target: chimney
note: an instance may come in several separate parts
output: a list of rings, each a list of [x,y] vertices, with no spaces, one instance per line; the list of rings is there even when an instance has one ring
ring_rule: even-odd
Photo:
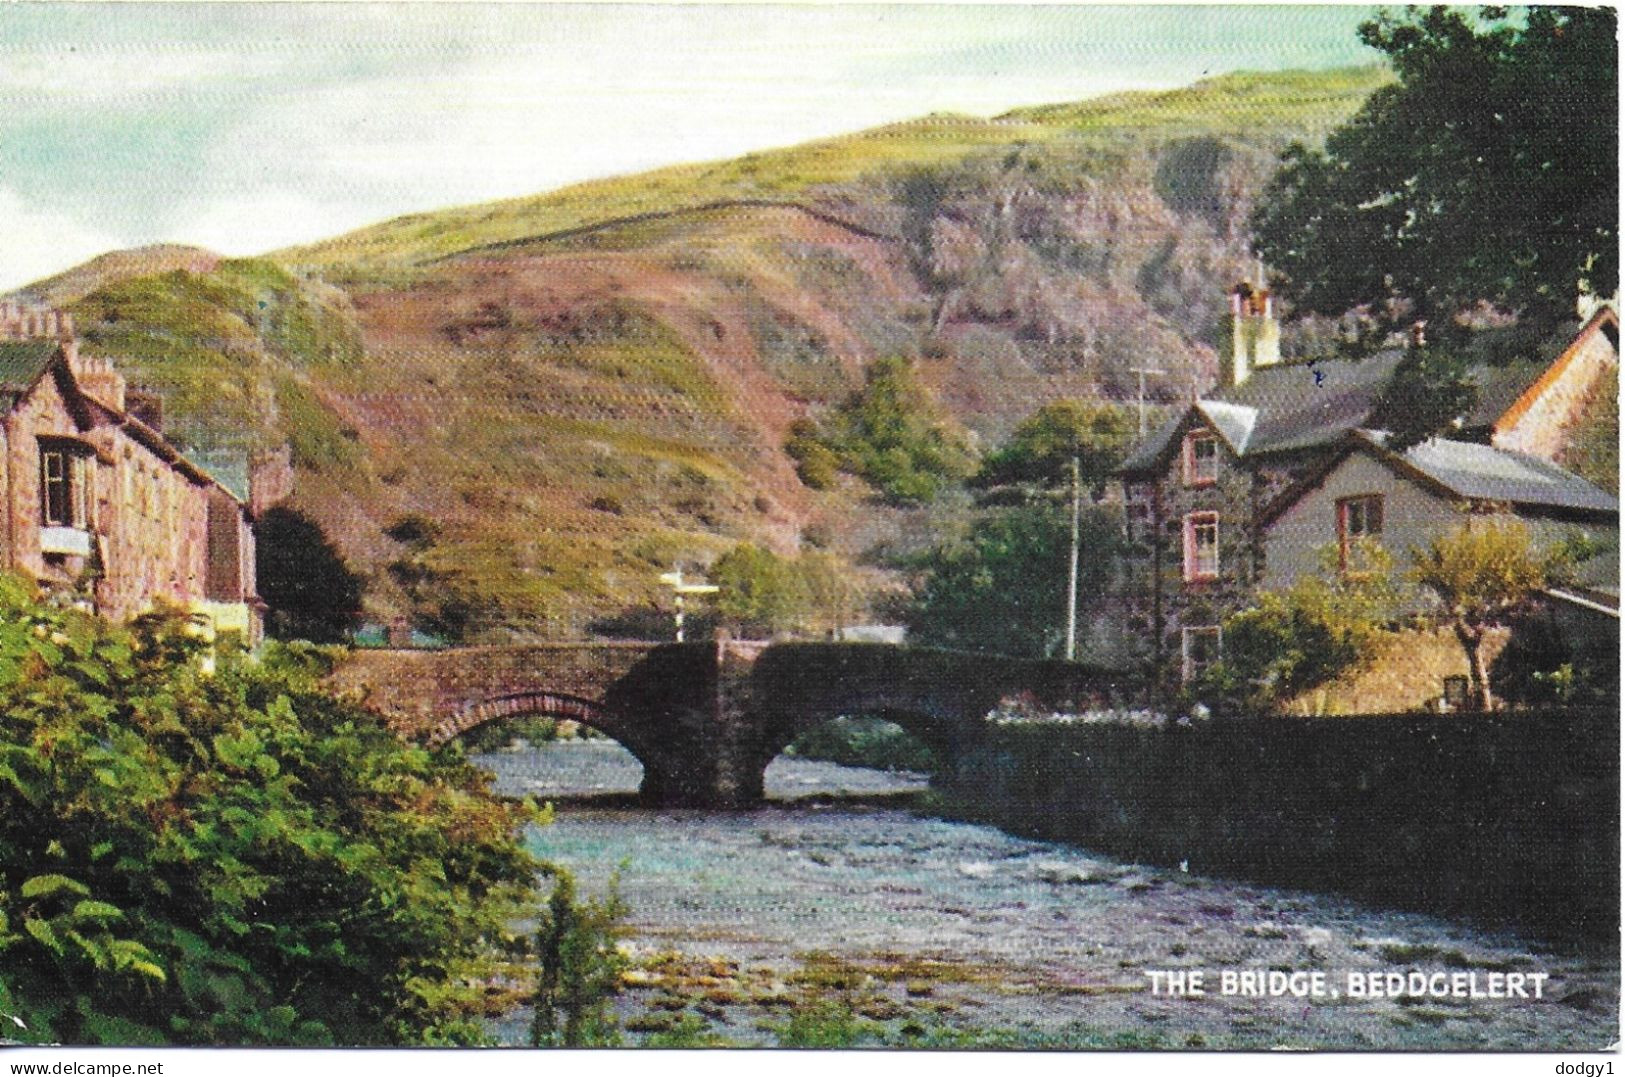
[[[1231,349],[1224,380],[1227,386],[1239,386],[1247,380],[1253,370],[1278,364],[1281,358],[1279,325],[1275,318],[1273,299],[1261,274],[1257,286],[1242,281],[1231,291]]]
[[[100,357],[80,355],[75,348],[69,352],[69,363],[79,387],[84,393],[115,412],[122,413],[126,411],[126,386],[124,377],[116,371],[108,360]]]

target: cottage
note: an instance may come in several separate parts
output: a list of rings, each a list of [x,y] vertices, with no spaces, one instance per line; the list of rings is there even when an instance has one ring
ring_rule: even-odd
[[[1152,662],[1178,679],[1188,679],[1219,657],[1220,625],[1224,617],[1250,604],[1264,564],[1256,521],[1267,504],[1314,470],[1348,433],[1365,426],[1404,352],[1393,348],[1362,359],[1283,363],[1273,300],[1265,287],[1242,284],[1231,295],[1231,345],[1222,365],[1224,385],[1209,396],[1192,402],[1134,448],[1117,473],[1123,484],[1129,556],[1130,632],[1150,642]]]
[[[1188,680],[1220,656],[1222,619],[1251,604],[1257,588],[1283,586],[1309,570],[1310,535],[1327,544],[1386,525],[1390,536],[1424,532],[1458,518],[1457,504],[1493,501],[1490,474],[1524,475],[1532,484],[1518,494],[1579,497],[1577,506],[1541,505],[1541,518],[1579,513],[1592,523],[1619,510],[1610,497],[1557,467],[1563,479],[1537,469],[1560,454],[1580,413],[1604,376],[1617,371],[1617,316],[1607,307],[1592,316],[1569,347],[1546,368],[1478,366],[1481,400],[1458,434],[1487,444],[1432,443],[1412,456],[1385,458],[1380,435],[1368,434],[1376,407],[1407,352],[1397,347],[1360,358],[1283,362],[1273,297],[1261,283],[1237,285],[1230,298],[1230,337],[1217,390],[1188,404],[1134,448],[1117,473],[1123,485],[1129,557],[1130,633],[1149,642],[1150,659],[1168,680]],[[1319,494],[1287,520],[1288,508],[1345,465],[1336,482],[1352,482],[1372,467],[1395,479],[1405,473],[1404,487],[1372,488],[1394,499],[1361,501],[1356,491],[1333,496],[1332,530],[1315,526],[1290,539],[1287,533],[1320,509]],[[1528,513],[1534,504],[1513,499],[1511,511]],[[1464,466],[1482,482],[1455,473]]]
[[[34,579],[48,591],[116,620],[129,619],[164,601],[193,611],[214,631],[233,631],[251,645],[260,639],[263,607],[255,592],[254,539],[245,502],[175,448],[143,415],[155,420],[158,409],[127,390],[124,379],[107,360],[81,353],[69,315],[0,303],[0,504],[0,551],[6,568]]]
[[[1611,551],[1618,551],[1619,511],[1617,499],[1574,474],[1537,457],[1492,446],[1434,438],[1400,453],[1384,448],[1384,435],[1360,430],[1351,435],[1316,474],[1286,492],[1264,511],[1258,522],[1264,551],[1260,587],[1283,591],[1302,576],[1322,574],[1321,550],[1335,548],[1342,571],[1358,571],[1357,541],[1373,542],[1392,552],[1396,564],[1406,564],[1408,552],[1461,525],[1464,518],[1523,521],[1536,543],[1547,547],[1580,534]]]

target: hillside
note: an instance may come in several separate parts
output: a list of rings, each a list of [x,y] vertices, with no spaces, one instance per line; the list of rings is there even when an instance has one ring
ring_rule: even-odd
[[[34,289],[71,304],[90,348],[117,357],[133,378],[168,394],[171,430],[199,444],[294,444],[298,502],[369,576],[372,613],[382,617],[408,603],[403,586],[424,578],[478,611],[477,633],[565,634],[657,595],[656,575],[676,561],[702,565],[742,538],[784,551],[823,546],[855,562],[879,545],[915,542],[933,513],[878,507],[855,480],[821,493],[802,486],[782,450],[788,425],[845,397],[874,358],[902,354],[973,437],[990,446],[1044,401],[1064,396],[1131,397],[1131,366],[1150,360],[1167,371],[1154,390],[1171,401],[1211,380],[1225,288],[1245,269],[1245,221],[1278,153],[1291,139],[1319,139],[1390,76],[1378,70],[1230,75],[1178,90],[1023,110],[990,120],[940,115],[782,150],[588,183],[533,197],[411,216],[259,259],[148,267],[113,255]]]

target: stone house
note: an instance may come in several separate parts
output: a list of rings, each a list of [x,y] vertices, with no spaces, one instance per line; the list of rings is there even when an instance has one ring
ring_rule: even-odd
[[[1273,299],[1266,288],[1241,284],[1230,295],[1230,339],[1218,389],[1189,403],[1133,448],[1117,472],[1124,492],[1130,635],[1145,641],[1147,656],[1165,684],[1188,680],[1221,655],[1223,618],[1250,605],[1257,588],[1285,586],[1302,571],[1319,571],[1295,556],[1273,571],[1265,522],[1280,518],[1282,500],[1345,459],[1358,443],[1380,453],[1380,443],[1360,439],[1406,351],[1392,347],[1361,358],[1283,362]],[[1495,391],[1484,391],[1473,416],[1464,417],[1462,435],[1490,441],[1483,453],[1500,453],[1504,444],[1556,456],[1564,440],[1534,433],[1546,421],[1558,422],[1565,436],[1604,371],[1617,368],[1617,320],[1610,309],[1594,315],[1558,359],[1541,369],[1475,368],[1472,376]],[[1406,528],[1411,507],[1436,520],[1457,518],[1453,499],[1400,499],[1388,510],[1388,526]],[[1359,532],[1361,506],[1351,501],[1345,526]]]
[[[245,501],[184,455],[153,424],[159,408],[128,390],[124,379],[107,360],[81,353],[68,315],[0,303],[0,535],[5,568],[36,580],[47,592],[116,620],[126,620],[165,602],[193,611],[206,633],[235,632],[251,646],[261,638],[263,606],[256,593],[252,520]]]

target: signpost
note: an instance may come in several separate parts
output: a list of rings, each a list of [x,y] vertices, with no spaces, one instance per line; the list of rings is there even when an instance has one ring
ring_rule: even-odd
[[[673,587],[675,600],[675,642],[684,643],[685,596],[690,595],[713,594],[719,591],[719,586],[709,584],[685,582],[681,569],[677,568],[672,572],[660,575],[660,581]]]

